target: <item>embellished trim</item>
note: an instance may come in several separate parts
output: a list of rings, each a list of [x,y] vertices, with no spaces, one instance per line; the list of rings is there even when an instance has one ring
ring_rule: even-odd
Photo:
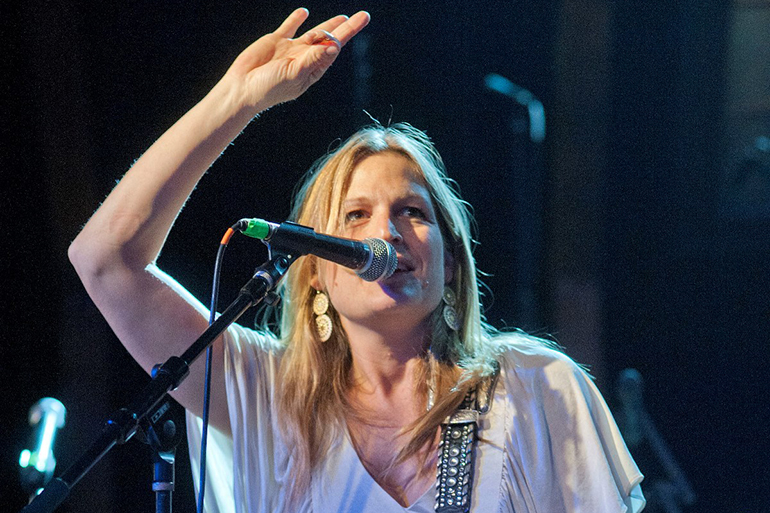
[[[442,439],[439,445],[440,456],[438,460],[437,493],[435,511],[439,513],[469,512],[474,463],[473,452],[476,439],[477,425],[475,421],[458,424],[450,424],[442,427]]]
[[[469,513],[470,509],[474,470],[474,452],[477,435],[479,417],[490,410],[495,387],[499,373],[498,363],[494,373],[480,383],[475,389],[468,391],[457,411],[445,420],[442,430],[437,468],[436,503],[434,508],[437,513]]]

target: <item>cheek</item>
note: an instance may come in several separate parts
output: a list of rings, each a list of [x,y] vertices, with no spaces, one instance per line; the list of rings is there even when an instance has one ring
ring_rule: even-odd
[[[444,262],[444,284],[447,285],[453,281],[454,277],[454,268],[453,261],[447,258],[447,255],[445,255]]]
[[[445,249],[443,245],[443,239],[439,236],[434,236],[433,240],[429,243],[431,255],[428,260],[430,263],[429,276],[432,277],[430,281],[435,282],[436,286],[440,284],[441,288],[452,280],[453,276],[452,262],[449,254]]]
[[[350,302],[350,297],[356,297],[360,292],[360,285],[368,282],[363,282],[362,279],[346,269],[330,262],[326,262],[319,267],[319,281],[322,287],[321,290],[327,292],[333,306],[336,304],[342,305]]]
[[[435,271],[440,272],[443,276],[442,285],[446,285],[452,281],[454,277],[454,258],[450,251],[447,250],[442,236],[436,227],[436,233],[431,234],[431,240],[430,245],[432,253],[432,260]]]
[[[455,258],[451,251],[445,248],[443,250],[444,281],[444,285],[448,284],[452,282],[454,278]]]
[[[336,278],[336,266],[324,260],[319,259],[318,263],[316,280],[318,285],[317,289],[327,291],[334,285]]]

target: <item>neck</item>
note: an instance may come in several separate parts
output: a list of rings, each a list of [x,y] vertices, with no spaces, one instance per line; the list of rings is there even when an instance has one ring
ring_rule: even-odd
[[[343,320],[343,324],[349,341],[353,361],[352,374],[355,390],[362,395],[375,395],[380,400],[399,395],[399,391],[405,393],[410,392],[414,397],[414,378],[420,367],[428,339],[428,322],[423,323],[410,331],[399,329],[388,332],[373,329]]]

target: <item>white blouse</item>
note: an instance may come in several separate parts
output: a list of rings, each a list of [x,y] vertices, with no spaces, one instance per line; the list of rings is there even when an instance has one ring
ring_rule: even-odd
[[[522,345],[501,355],[499,377],[490,411],[480,418],[475,460],[471,512],[561,513],[637,513],[646,503],[639,484],[643,477],[631,457],[603,398],[587,374],[564,354],[542,347],[534,347],[522,337]],[[206,513],[290,513],[285,494],[292,463],[282,436],[283,426],[274,406],[275,383],[281,355],[268,349],[263,334],[235,325],[226,332],[225,370],[232,439],[212,428],[209,432],[205,508]],[[305,513],[386,513],[391,512],[430,513],[434,511],[435,485],[407,509],[402,507],[375,482],[362,465],[347,433],[336,440],[313,476],[311,485],[296,512]],[[190,456],[197,487],[202,420],[187,413]]]

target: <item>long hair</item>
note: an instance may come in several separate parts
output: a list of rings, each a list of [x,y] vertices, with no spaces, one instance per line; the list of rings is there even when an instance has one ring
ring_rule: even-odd
[[[440,304],[433,313],[430,350],[425,352],[416,391],[425,399],[430,391],[435,403],[425,415],[403,430],[409,442],[393,460],[395,464],[421,452],[433,440],[438,426],[459,405],[468,389],[494,370],[494,356],[502,350],[504,337],[493,337],[495,331],[485,323],[482,314],[477,273],[473,256],[472,219],[468,204],[461,199],[454,182],[447,177],[443,162],[427,135],[407,124],[397,124],[387,127],[376,125],[359,130],[337,150],[316,161],[297,191],[292,210],[292,220],[324,233],[341,233],[344,216],[342,206],[354,169],[365,157],[384,152],[394,152],[407,158],[425,182],[435,209],[446,249],[452,254],[454,265],[451,287],[457,295],[456,309],[461,319],[461,328],[454,333],[442,322]],[[351,385],[351,352],[338,316],[332,311],[333,335],[323,343],[313,328],[312,302],[316,291],[310,284],[318,265],[316,257],[306,256],[298,259],[290,269],[281,285],[282,305],[280,324],[280,338],[285,348],[279,371],[278,410],[286,429],[284,435],[292,453],[292,496],[296,497],[308,488],[312,472],[337,435],[344,429],[346,414],[356,414],[346,397]]]

